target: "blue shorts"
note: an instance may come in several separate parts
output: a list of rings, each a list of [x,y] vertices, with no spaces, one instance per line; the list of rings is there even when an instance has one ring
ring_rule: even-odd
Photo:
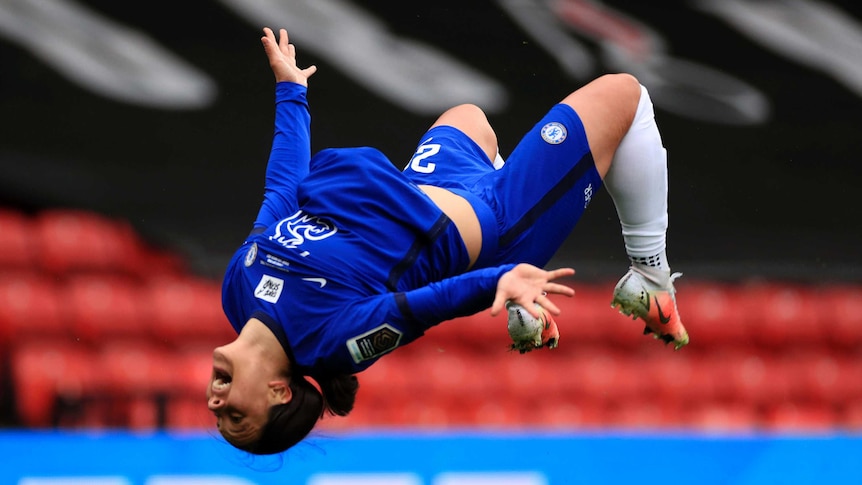
[[[434,127],[425,134],[415,154],[403,172],[413,183],[446,188],[468,200],[476,212],[482,228],[482,249],[475,268],[525,262],[541,267],[547,264],[572,231],[591,200],[601,187],[602,181],[596,169],[581,120],[572,108],[564,104],[557,104],[521,140],[498,171],[479,146],[460,130],[447,126]]]

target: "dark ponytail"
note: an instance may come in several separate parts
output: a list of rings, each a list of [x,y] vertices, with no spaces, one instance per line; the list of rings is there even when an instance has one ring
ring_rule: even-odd
[[[270,408],[268,421],[263,427],[260,438],[256,441],[245,445],[234,445],[253,454],[266,455],[283,452],[296,444],[307,436],[322,416],[327,412],[332,415],[345,416],[353,409],[359,385],[358,380],[354,375],[340,375],[324,379],[319,379],[320,391],[304,376],[296,375],[290,380],[289,386],[293,396],[288,403],[276,405]]]
[[[353,375],[340,375],[327,379],[322,379],[318,382],[323,392],[324,401],[326,409],[331,415],[346,416],[351,412],[354,406],[356,394],[359,386],[358,379]]]

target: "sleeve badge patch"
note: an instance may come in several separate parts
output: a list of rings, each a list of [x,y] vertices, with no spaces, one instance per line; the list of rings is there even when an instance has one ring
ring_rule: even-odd
[[[376,358],[396,348],[399,344],[403,333],[388,324],[384,324],[360,335],[349,339],[346,343],[348,349],[355,363],[359,364],[364,361]]]

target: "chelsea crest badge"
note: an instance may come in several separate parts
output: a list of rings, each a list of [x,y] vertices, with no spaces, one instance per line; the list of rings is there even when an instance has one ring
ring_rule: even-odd
[[[550,144],[556,145],[561,143],[567,138],[567,130],[563,124],[556,122],[550,122],[541,127],[541,135],[544,141]]]
[[[246,253],[244,261],[244,266],[249,267],[253,265],[256,259],[257,253],[257,244],[253,243]]]

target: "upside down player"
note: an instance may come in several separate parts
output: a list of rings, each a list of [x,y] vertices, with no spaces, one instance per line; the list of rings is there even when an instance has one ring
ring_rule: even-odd
[[[235,447],[257,454],[281,453],[307,436],[324,412],[346,416],[354,406],[359,373],[386,353],[419,338],[426,329],[444,321],[486,310],[497,316],[512,301],[536,315],[535,302],[556,316],[560,311],[545,294],[573,295],[573,290],[554,281],[575,273],[571,268],[541,270],[570,233],[592,197],[605,185],[615,204],[631,266],[613,291],[612,305],[644,321],[647,331],[679,348],[689,341],[676,310],[673,281],[665,254],[667,222],[667,161],[646,89],[628,74],[605,75],[569,94],[527,133],[505,162],[498,156],[496,135],[479,107],[461,104],[443,113],[424,136],[403,173],[379,151],[369,147],[324,150],[312,156],[310,149],[310,116],[306,99],[308,81],[317,67],[299,68],[285,29],[278,38],[266,27],[262,42],[276,81],[275,135],[266,171],[264,200],[251,232],[228,265],[223,284],[223,307],[239,337],[213,352],[213,374],[207,391],[208,407],[216,415],[220,433]]]

